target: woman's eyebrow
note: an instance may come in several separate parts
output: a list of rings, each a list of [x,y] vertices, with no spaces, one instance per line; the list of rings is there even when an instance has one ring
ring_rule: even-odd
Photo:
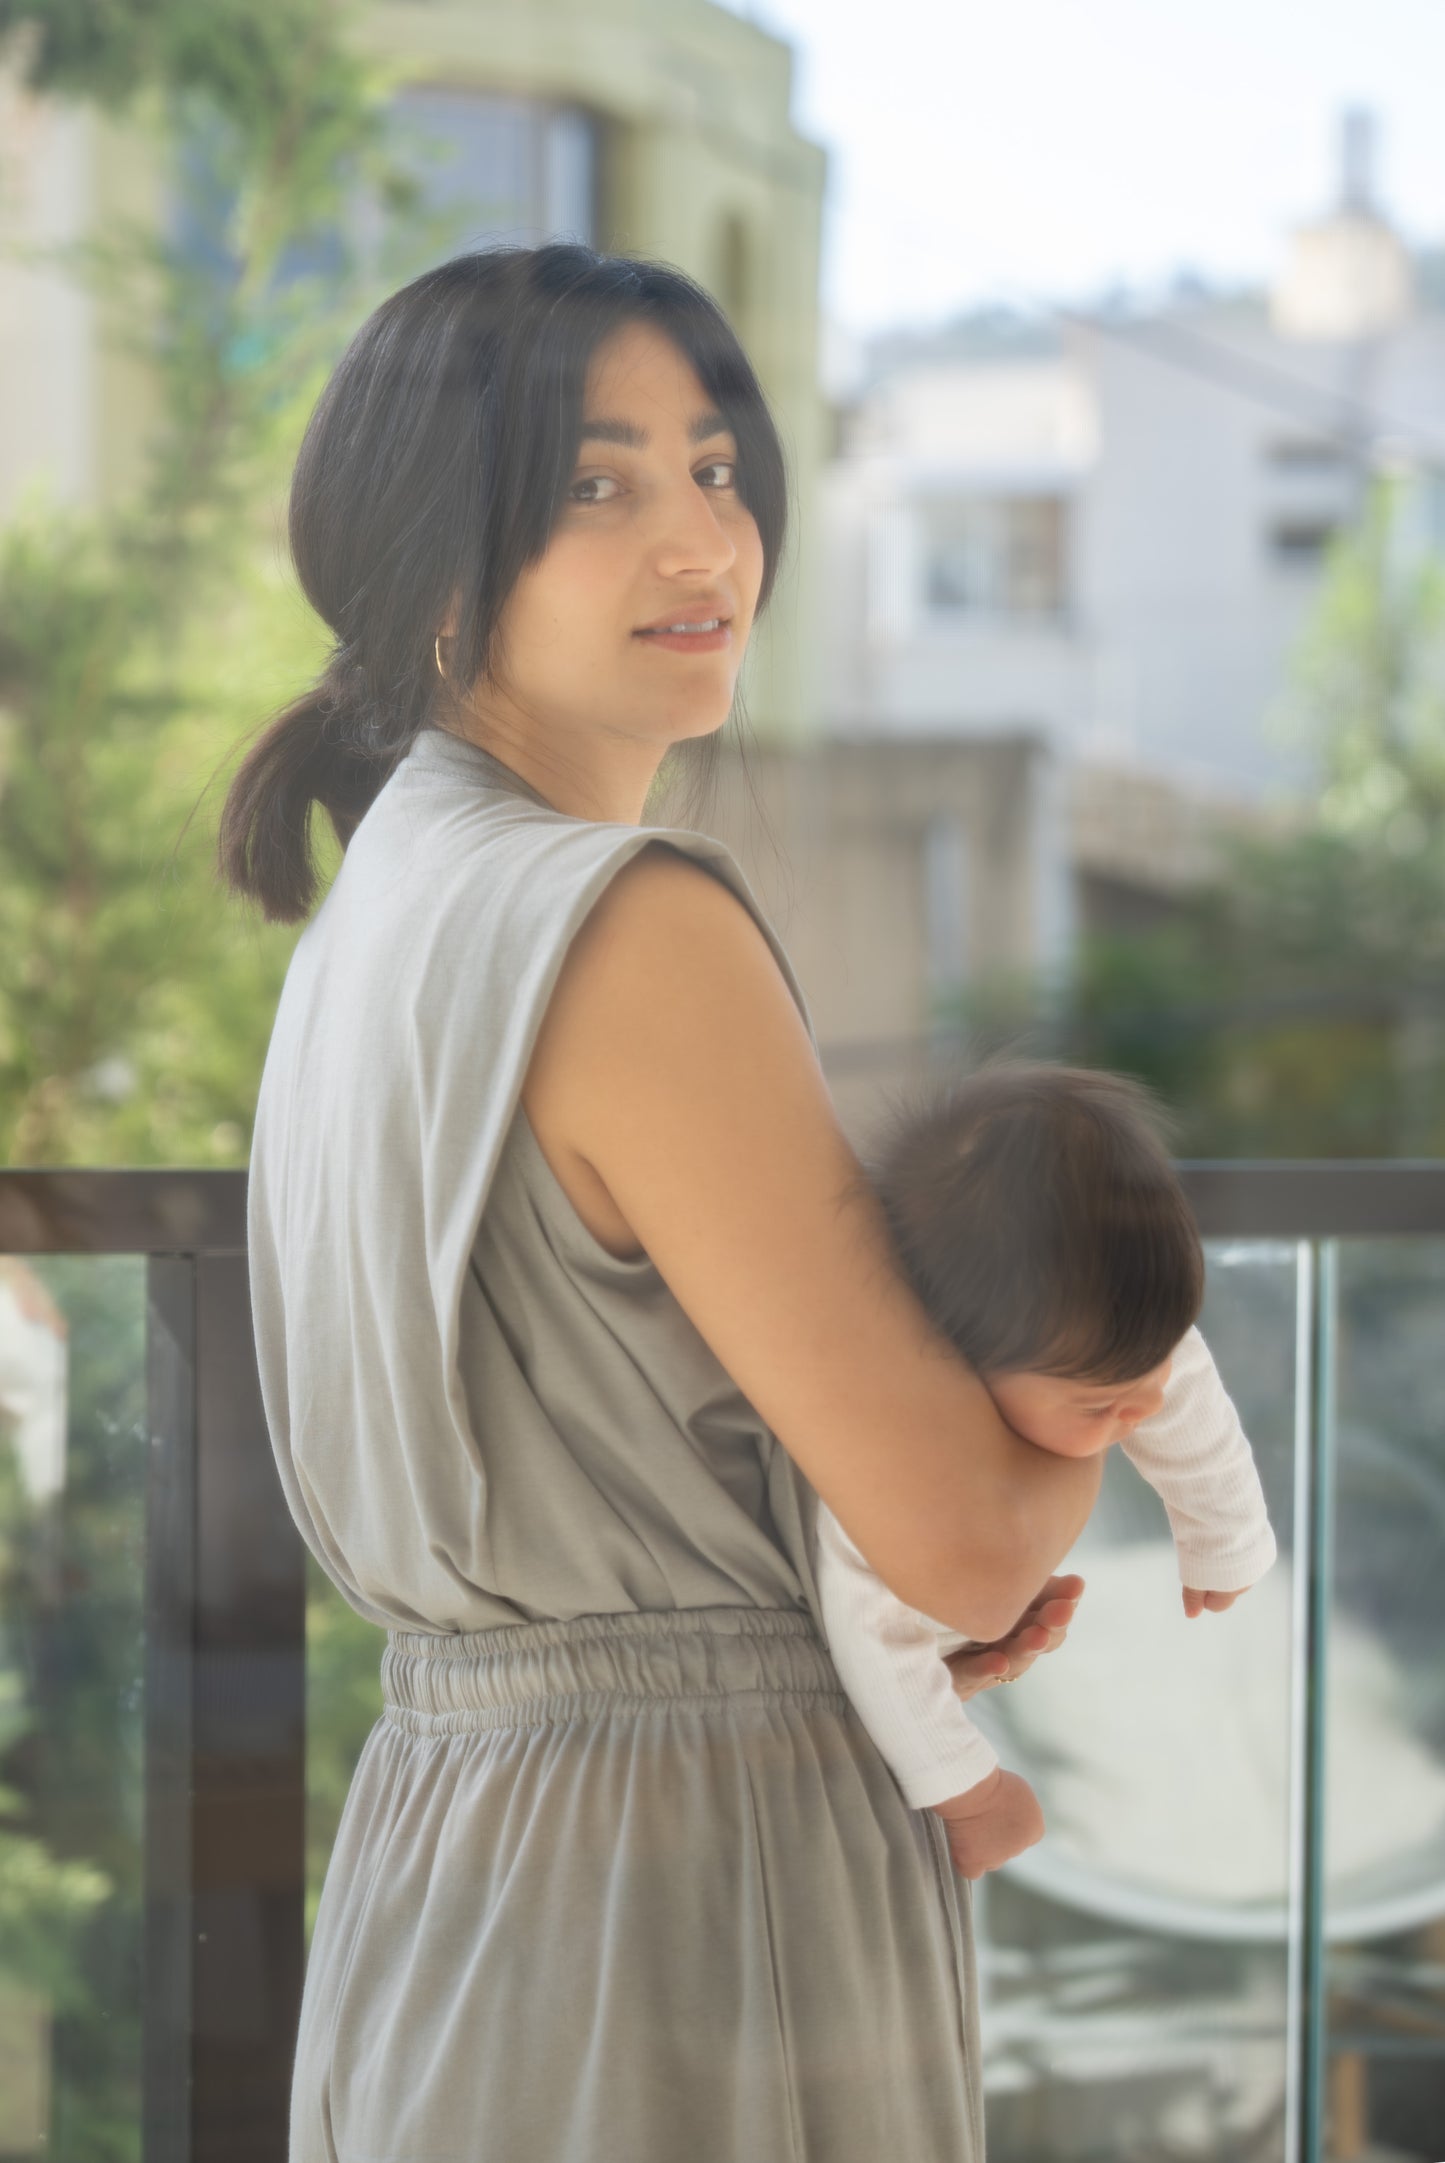
[[[598,418],[584,420],[580,441],[611,443],[634,449],[646,449],[650,439],[645,431],[626,421]],[[694,420],[689,428],[689,440],[697,444],[716,435],[731,433],[731,424],[721,412],[711,411]]]

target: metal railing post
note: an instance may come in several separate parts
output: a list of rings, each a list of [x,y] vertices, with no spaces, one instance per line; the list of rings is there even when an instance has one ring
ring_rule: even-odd
[[[196,1273],[194,1256],[160,1254],[147,1262],[147,1451],[144,1570],[143,1833],[141,1956],[142,2019],[141,2152],[145,2163],[192,2163],[194,1947],[193,1867],[195,1523]]]
[[[1332,1580],[1335,1405],[1335,1344],[1338,1313],[1338,1242],[1333,1239],[1300,1241],[1297,1266],[1294,1545],[1289,1823],[1290,1913],[1287,1974],[1285,2163],[1323,2163],[1327,2052],[1325,1918],[1325,1851],[1328,1622]]]

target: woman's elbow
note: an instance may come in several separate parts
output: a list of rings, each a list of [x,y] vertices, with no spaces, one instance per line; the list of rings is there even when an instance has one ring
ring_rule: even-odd
[[[1077,1540],[1092,1510],[1102,1477],[1102,1459],[1072,1460],[1049,1457],[1041,1469],[1043,1482],[991,1499],[986,1536],[981,1537],[976,1520],[949,1551],[930,1558],[924,1597],[912,1603],[938,1621],[980,1642],[991,1642],[1010,1633]]]
[[[1017,1579],[1001,1579],[995,1588],[982,1583],[976,1570],[967,1582],[956,1581],[947,1588],[945,1599],[926,1610],[938,1621],[979,1643],[987,1644],[1006,1637],[1014,1630],[1030,1601],[1038,1594],[1042,1580],[1030,1583],[1026,1592]]]
[[[1049,1572],[1046,1568],[1035,1580],[1025,1541],[1020,1553],[1019,1534],[1023,1528],[998,1524],[985,1547],[975,1539],[931,1560],[923,1575],[903,1597],[933,1619],[977,1642],[990,1642],[1009,1633]]]

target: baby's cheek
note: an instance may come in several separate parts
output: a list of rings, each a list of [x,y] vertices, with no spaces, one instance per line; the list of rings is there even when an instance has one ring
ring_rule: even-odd
[[[1107,1423],[1094,1422],[1081,1427],[1072,1427],[1057,1431],[1051,1445],[1056,1454],[1073,1458],[1087,1458],[1102,1454],[1115,1438],[1114,1429]]]

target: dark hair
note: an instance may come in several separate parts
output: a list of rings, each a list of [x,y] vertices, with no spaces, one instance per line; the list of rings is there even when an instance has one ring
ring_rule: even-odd
[[[720,306],[679,269],[566,242],[529,248],[502,247],[458,255],[413,280],[379,305],[354,334],[313,409],[296,460],[289,502],[289,547],[307,599],[336,635],[336,648],[321,680],[272,719],[232,779],[219,822],[218,859],[226,883],[259,902],[267,921],[294,921],[309,914],[317,888],[308,830],[312,803],[325,808],[343,850],[390,772],[446,695],[435,666],[434,637],[453,591],[459,591],[457,634],[448,656],[448,677],[470,687],[493,666],[498,618],[521,572],[544,553],[574,470],[588,362],[609,334],[639,319],[657,325],[687,357],[738,441],[738,491],[761,531],[764,565],[759,612],[774,587],[786,529],[787,483],[783,448],[756,375]]]
[[[1029,1371],[1100,1383],[1134,1382],[1165,1359],[1198,1316],[1204,1289],[1204,1261],[1196,1223],[1166,1148],[1161,1110],[1143,1086],[1112,1073],[1023,1062],[996,1062],[966,1076],[894,1092],[865,1164],[905,1273],[936,1325],[979,1373]]]

